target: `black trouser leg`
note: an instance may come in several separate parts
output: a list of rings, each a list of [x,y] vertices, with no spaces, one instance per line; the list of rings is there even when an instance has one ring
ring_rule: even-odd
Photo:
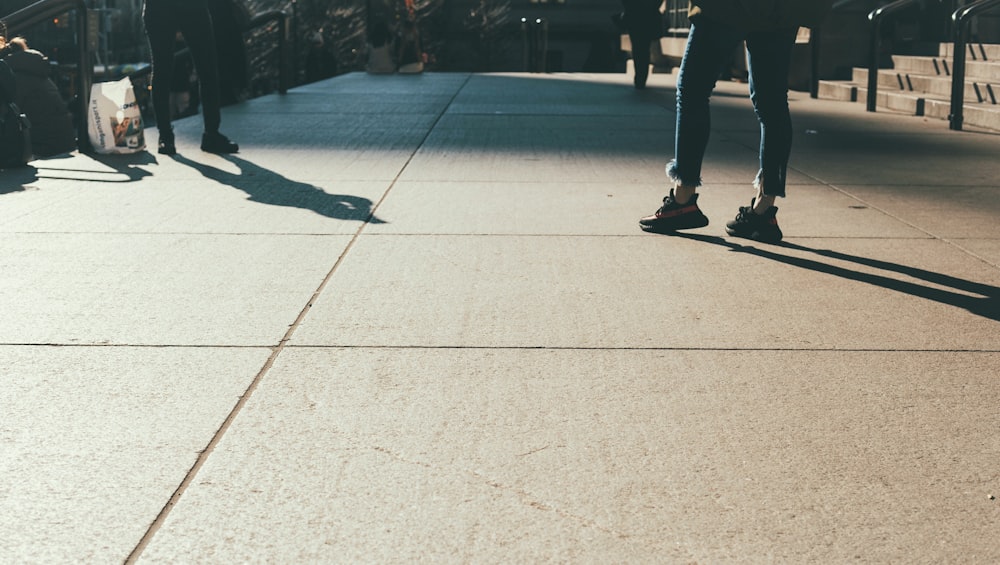
[[[630,34],[630,38],[635,74],[635,78],[634,82],[636,86],[645,86],[648,76],[651,59],[650,50],[651,38],[644,34]]]
[[[144,15],[144,21],[152,57],[151,99],[161,139],[170,129],[171,118],[170,101],[171,80],[173,69],[176,31],[171,18],[159,13],[163,11],[147,6]]]
[[[199,82],[203,116],[206,133],[218,133],[221,122],[221,101],[218,59],[211,16],[207,6],[187,11],[179,22],[181,31],[191,51]]]

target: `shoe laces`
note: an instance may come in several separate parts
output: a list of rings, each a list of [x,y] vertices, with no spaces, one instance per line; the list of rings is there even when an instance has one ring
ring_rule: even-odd
[[[736,219],[737,222],[749,222],[753,220],[755,215],[756,215],[749,206],[744,207],[739,207],[738,212]]]
[[[663,198],[663,204],[657,212],[661,212],[669,210],[673,207],[676,207],[677,204],[672,192]]]

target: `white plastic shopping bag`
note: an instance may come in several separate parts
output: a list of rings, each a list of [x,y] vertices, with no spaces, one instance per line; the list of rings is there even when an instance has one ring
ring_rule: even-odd
[[[88,132],[91,143],[96,153],[109,154],[128,154],[145,150],[145,144],[141,112],[136,100],[131,80],[126,77],[118,81],[97,83],[92,85],[88,116]]]

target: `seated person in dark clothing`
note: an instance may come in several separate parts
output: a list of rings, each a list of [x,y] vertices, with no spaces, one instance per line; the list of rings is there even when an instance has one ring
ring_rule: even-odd
[[[28,48],[27,42],[23,38],[17,37],[7,42],[0,35],[0,48],[4,60],[14,73],[16,78],[16,94],[15,103],[31,122],[32,153],[37,157],[49,157],[70,152],[76,149],[76,131],[74,126],[73,117],[50,76],[51,71],[48,60],[42,53]]]

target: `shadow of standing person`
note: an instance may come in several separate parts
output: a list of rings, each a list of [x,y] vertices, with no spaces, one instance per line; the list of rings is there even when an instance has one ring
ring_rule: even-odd
[[[1000,287],[965,279],[912,266],[830,250],[818,249],[782,241],[771,250],[729,241],[722,237],[691,233],[677,233],[679,237],[726,247],[732,251],[756,256],[799,268],[829,275],[964,309],[973,314],[991,320],[1000,321]],[[867,272],[826,262],[777,252],[781,250],[792,250],[874,269],[881,272]],[[892,277],[889,273],[896,273],[905,277],[901,279]],[[927,283],[912,282],[905,278],[919,279]]]
[[[332,194],[317,186],[292,180],[234,155],[227,155],[223,157],[239,169],[240,173],[231,173],[203,163],[196,162],[178,154],[171,157],[176,161],[195,169],[205,177],[220,183],[237,189],[247,194],[250,201],[270,205],[305,209],[333,219],[358,221],[376,224],[388,223],[373,215],[373,202],[369,199],[352,195]]]

